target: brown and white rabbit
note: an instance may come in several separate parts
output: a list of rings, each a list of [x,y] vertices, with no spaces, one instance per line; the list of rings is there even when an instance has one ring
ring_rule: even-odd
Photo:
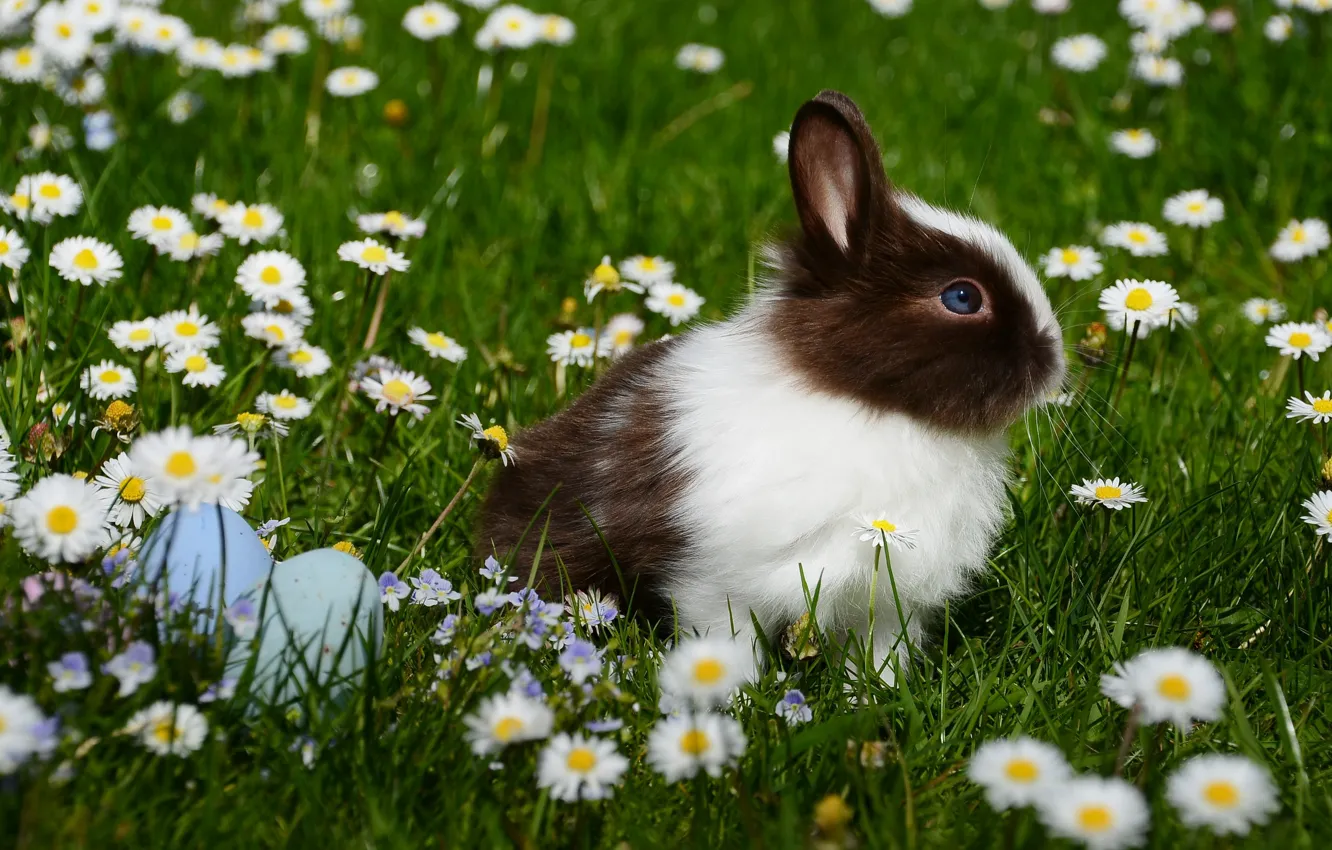
[[[853,632],[870,645],[876,669],[891,681],[893,650],[920,639],[923,619],[982,570],[1006,516],[1007,428],[1060,385],[1066,371],[1060,327],[1036,275],[1004,234],[973,218],[937,208],[889,183],[874,138],[853,101],[828,90],[800,107],[790,132],[789,171],[802,233],[768,250],[773,279],[737,316],[631,352],[566,410],[516,436],[516,464],[499,470],[482,512],[481,549],[515,557],[515,573],[524,576],[544,535],[540,567],[546,591],[594,588],[630,599],[633,606],[690,631],[752,634],[751,615],[773,637],[807,610],[807,591],[818,596],[816,620],[834,633]],[[881,516],[916,532],[914,549],[890,549],[892,577],[876,572],[875,541],[862,539],[865,522]],[[877,597],[870,641],[871,587]]]

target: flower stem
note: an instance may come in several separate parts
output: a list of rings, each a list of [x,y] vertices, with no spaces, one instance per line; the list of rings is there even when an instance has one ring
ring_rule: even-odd
[[[1114,775],[1122,778],[1127,757],[1138,728],[1140,719],[1140,707],[1136,702],[1130,713],[1125,729],[1125,733],[1117,754]]]
[[[1135,349],[1141,321],[1134,321],[1131,329],[1119,384],[1114,398],[1113,409],[1117,411],[1126,384]]]
[[[378,294],[363,347],[364,352],[371,350],[375,343],[385,308],[389,287],[391,271],[387,271],[380,282]]]
[[[406,567],[410,562],[425,545],[460,501],[465,492],[469,489],[480,469],[485,464],[485,458],[477,459],[461,486],[417,543],[409,554],[398,567],[398,572]]]

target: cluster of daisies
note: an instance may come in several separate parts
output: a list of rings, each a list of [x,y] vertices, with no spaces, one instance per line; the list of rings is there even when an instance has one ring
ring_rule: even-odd
[[[1117,850],[1146,844],[1152,816],[1143,791],[1123,778],[1124,759],[1139,727],[1168,723],[1186,735],[1196,722],[1216,722],[1226,706],[1226,686],[1210,661],[1184,648],[1146,649],[1101,678],[1102,693],[1129,712],[1121,758],[1114,775],[1075,774],[1057,747],[1026,737],[991,741],[979,747],[969,763],[969,778],[983,788],[988,803],[999,811],[1032,806],[1049,832],[1099,850]],[[1216,753],[1190,757],[1172,771],[1166,782],[1165,797],[1185,826],[1208,829],[1218,835],[1247,835],[1253,826],[1264,824],[1281,807],[1268,769],[1246,756]]]

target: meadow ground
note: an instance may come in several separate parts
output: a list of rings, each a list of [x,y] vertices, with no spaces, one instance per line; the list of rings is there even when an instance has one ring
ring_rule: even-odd
[[[1214,18],[1160,47],[1183,66],[1180,86],[1153,85],[1132,73],[1131,28],[1112,3],[1075,0],[1064,14],[1039,14],[1024,0],[994,11],[973,0],[923,0],[901,18],[878,14],[866,1],[685,3],[551,0],[535,11],[565,14],[577,28],[572,43],[484,52],[472,43],[488,14],[457,3],[458,31],[426,42],[403,29],[406,2],[359,2],[362,35],[335,20],[323,38],[295,2],[275,12],[310,35],[309,49],[246,77],[188,68],[145,36],[105,57],[100,103],[69,106],[51,85],[3,83],[0,190],[14,195],[24,174],[68,174],[83,190],[77,211],[46,224],[0,213],[0,225],[32,251],[9,285],[0,413],[16,459],[4,509],[22,520],[19,494],[51,474],[97,473],[122,448],[105,428],[107,402],[79,383],[86,367],[109,358],[136,374],[134,437],[181,424],[202,435],[254,408],[259,393],[290,390],[313,405],[284,438],[251,440],[263,462],[242,515],[254,524],[289,517],[273,542],[278,559],[340,543],[353,545],[373,576],[437,570],[463,597],[386,609],[382,653],[336,705],[316,689],[295,708],[256,708],[244,682],[231,699],[200,700],[223,675],[222,641],[153,628],[154,605],[102,572],[103,550],[46,552],[11,528],[0,539],[3,609],[0,619],[0,836],[19,847],[830,846],[903,847],[1044,846],[1050,835],[1032,810],[994,811],[966,769],[980,743],[1021,733],[1056,745],[1078,773],[1114,774],[1130,713],[1102,694],[1099,677],[1145,648],[1191,647],[1224,676],[1225,709],[1190,732],[1145,724],[1131,737],[1119,767],[1152,809],[1147,847],[1317,847],[1332,841],[1332,669],[1327,547],[1304,517],[1303,501],[1325,488],[1326,428],[1286,418],[1287,397],[1332,388],[1327,361],[1284,357],[1243,309],[1249,298],[1276,299],[1322,343],[1329,253],[1281,263],[1269,251],[1288,221],[1332,213],[1332,15],[1296,7],[1286,41],[1265,0],[1232,3],[1233,29]],[[970,211],[1002,228],[1034,264],[1055,246],[1096,246],[1105,269],[1088,280],[1048,277],[1071,355],[1070,396],[1030,414],[1012,431],[1012,520],[975,592],[949,605],[898,685],[847,681],[821,641],[804,658],[781,654],[730,708],[748,743],[719,774],[668,783],[643,756],[658,718],[657,661],[668,645],[631,617],[580,634],[607,651],[588,691],[573,684],[547,641],[499,640],[503,615],[482,615],[474,598],[490,586],[472,561],[475,516],[490,464],[415,558],[407,557],[479,458],[463,414],[516,432],[560,408],[592,381],[592,370],[551,364],[546,338],[624,312],[643,318],[639,344],[676,329],[631,292],[584,298],[583,283],[602,258],[654,253],[676,263],[675,279],[707,299],[696,322],[715,321],[740,305],[757,283],[759,245],[794,221],[787,176],[772,147],[800,104],[825,87],[854,96],[880,140],[890,178],[932,202]],[[537,784],[538,740],[475,756],[464,722],[485,694],[506,691],[524,663],[564,732],[593,720],[629,763],[610,800],[561,802]],[[1226,839],[1184,824],[1166,785],[1186,759],[1209,752],[1238,753],[1269,770],[1281,803],[1268,824]],[[303,265],[312,317],[303,335],[332,359],[323,375],[299,378],[240,324],[251,303],[234,281],[242,260],[261,248],[288,252]],[[189,210],[194,193],[275,206],[284,228],[261,246],[228,238],[215,257],[176,262],[128,233],[130,212],[147,204]],[[220,327],[218,386],[185,387],[163,351],[117,351],[107,328],[194,305]],[[1119,278],[1164,280],[1198,311],[1137,341],[1129,365],[1124,333],[1097,331],[1100,292]],[[374,350],[431,383],[426,416],[393,418],[349,386],[380,286],[389,288]],[[361,238],[355,215],[391,210],[424,220],[424,236],[395,243],[412,265],[384,280],[338,258],[339,245]],[[79,287],[47,262],[53,246],[71,236],[94,236],[123,255],[123,274],[105,286]],[[236,22],[243,4],[166,1],[162,10],[222,42],[255,43],[273,24]],[[123,733],[135,713],[161,700],[202,710],[176,755],[158,755],[149,730]],[[1116,476],[1140,484],[1148,500],[1118,512],[1075,503],[1069,491],[1085,479]],[[1101,244],[1102,228],[1117,221],[1148,222],[1168,238],[1168,253],[1142,257]],[[1166,222],[1166,198],[1196,188],[1224,202],[1224,219],[1197,230]],[[1050,61],[1056,40],[1080,32],[1099,35],[1109,54],[1085,74]],[[677,68],[676,53],[690,41],[720,47],[725,61],[713,74]],[[378,85],[352,98],[325,91],[330,69],[370,68]],[[445,333],[468,351],[462,363],[432,356],[408,337],[412,327]],[[135,688],[123,662],[101,671],[136,638],[152,644],[154,661]],[[1112,132],[1148,128],[1159,146],[1143,159],[1117,152]],[[789,688],[801,690],[813,718],[790,723],[775,710]],[[87,583],[43,594],[23,577],[49,571]],[[90,675],[54,678],[49,665],[81,651]],[[73,139],[35,139],[36,123],[69,128]],[[459,616],[450,643],[434,643],[446,614]],[[32,38],[20,22],[3,41],[14,48]],[[192,213],[200,234],[218,226]]]

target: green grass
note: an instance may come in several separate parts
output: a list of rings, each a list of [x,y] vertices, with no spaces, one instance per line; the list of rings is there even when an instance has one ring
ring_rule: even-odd
[[[857,99],[881,141],[891,179],[926,198],[995,221],[1031,259],[1056,244],[1094,244],[1101,225],[1121,219],[1151,221],[1170,235],[1172,254],[1142,261],[1112,250],[1097,281],[1049,283],[1071,346],[1099,318],[1097,291],[1120,276],[1169,280],[1202,312],[1196,329],[1154,334],[1138,346],[1121,402],[1112,408],[1120,340],[1111,335],[1107,366],[1072,365],[1087,389],[1074,408],[1034,414],[1013,432],[1013,519],[975,593],[953,602],[897,688],[869,684],[865,705],[848,699],[837,664],[779,658],[736,711],[751,741],[739,767],[719,779],[667,786],[640,759],[657,698],[652,654],[662,643],[637,622],[620,620],[606,645],[634,662],[621,696],[580,708],[553,683],[562,730],[601,715],[625,718],[619,746],[634,764],[612,801],[566,805],[547,800],[534,786],[535,745],[504,754],[500,772],[468,750],[460,717],[505,681],[498,667],[463,672],[436,690],[430,636],[443,611],[414,608],[386,616],[385,650],[351,700],[334,707],[311,698],[302,719],[246,710],[242,699],[206,707],[215,735],[190,759],[156,758],[113,732],[153,698],[191,702],[221,671],[214,644],[180,639],[162,646],[162,673],[130,699],[117,699],[108,676],[75,698],[53,694],[44,664],[77,647],[105,661],[110,637],[68,630],[57,603],[0,617],[0,679],[97,743],[76,758],[77,779],[57,786],[48,773],[78,745],[0,785],[0,832],[20,847],[804,846],[817,800],[844,794],[855,839],[867,847],[1042,846],[1045,835],[1030,814],[996,815],[965,777],[965,761],[982,740],[1023,732],[1060,745],[1078,770],[1110,773],[1127,717],[1097,691],[1098,676],[1144,647],[1192,645],[1223,669],[1231,698],[1225,717],[1190,734],[1141,732],[1126,769],[1153,802],[1152,848],[1219,846],[1211,835],[1185,830],[1161,797],[1165,777],[1184,757],[1208,751],[1240,752],[1271,768],[1283,805],[1272,824],[1225,846],[1324,846],[1332,837],[1331,605],[1326,550],[1300,518],[1300,502],[1321,487],[1318,433],[1282,417],[1297,380],[1273,352],[1238,310],[1245,297],[1278,296],[1298,319],[1327,304],[1328,259],[1276,267],[1265,251],[1286,220],[1332,212],[1332,113],[1328,21],[1310,16],[1292,41],[1276,47],[1260,36],[1271,3],[1241,1],[1237,34],[1193,33],[1171,50],[1188,68],[1183,88],[1155,91],[1128,77],[1128,30],[1108,2],[1080,2],[1064,17],[1041,18],[1023,4],[992,14],[972,0],[923,1],[903,20],[882,20],[863,1],[686,3],[549,0],[580,27],[573,45],[499,57],[489,98],[475,91],[484,57],[469,42],[480,15],[435,47],[410,40],[399,26],[404,2],[359,3],[368,25],[361,50],[331,49],[331,65],[364,64],[382,75],[376,91],[348,102],[323,97],[318,142],[307,145],[306,119],[322,46],[248,81],[177,73],[174,59],[119,54],[106,77],[122,140],[106,154],[76,148],[21,164],[15,157],[36,109],[78,133],[79,113],[35,86],[4,86],[0,186],[45,167],[77,177],[88,197],[78,217],[26,230],[34,254],[17,281],[30,336],[1,352],[0,416],[16,443],[63,399],[93,417],[101,408],[78,393],[83,362],[114,356],[104,326],[196,303],[222,324],[227,382],[215,391],[184,391],[174,420],[202,432],[248,408],[255,390],[288,387],[316,401],[316,414],[264,452],[268,465],[245,516],[255,521],[290,515],[279,557],[350,540],[374,574],[397,567],[470,470],[475,457],[455,417],[473,411],[517,431],[557,410],[591,380],[573,372],[562,398],[543,348],[569,296],[590,324],[580,283],[603,254],[662,253],[678,263],[678,279],[708,297],[703,320],[724,317],[754,286],[756,246],[794,221],[786,178],[769,145],[803,100],[828,87]],[[230,242],[191,289],[194,267],[157,261],[124,231],[130,209],[153,202],[186,208],[191,191],[275,204],[287,217],[282,247],[306,264],[317,318],[307,336],[334,355],[335,369],[307,382],[265,366],[259,345],[242,337],[234,269],[250,250]],[[407,249],[413,269],[394,278],[378,352],[426,375],[439,397],[422,423],[400,423],[383,446],[387,419],[359,397],[340,415],[346,371],[360,355],[362,278],[335,250],[357,234],[348,214],[395,208],[424,215],[430,231]],[[51,243],[81,233],[114,242],[127,260],[122,281],[90,292],[74,323],[77,293],[43,262]],[[471,557],[476,486],[407,572],[429,565],[476,593]],[[1109,520],[1069,504],[1068,486],[1100,473],[1141,481],[1151,501]],[[1196,237],[1161,221],[1165,197],[1201,187],[1226,201],[1227,219]],[[1102,34],[1112,53],[1096,72],[1070,76],[1047,61],[1054,38],[1082,31]],[[50,471],[91,471],[112,446],[78,425],[60,458],[22,463],[25,484]],[[170,378],[151,360],[138,397],[146,431],[171,424]],[[405,336],[416,323],[456,336],[472,353],[459,368],[427,359]],[[798,678],[816,721],[790,730],[773,718],[778,669]],[[166,2],[199,32],[232,41],[232,5]],[[672,56],[688,40],[722,46],[727,65],[709,78],[675,70]],[[1109,152],[1109,132],[1147,126],[1162,140],[1157,155],[1137,162]],[[0,546],[6,596],[39,565],[6,536]],[[204,111],[180,127],[168,123],[162,104],[182,85],[204,97]],[[542,145],[530,132],[542,85],[550,86],[549,125]],[[398,130],[380,117],[389,98],[405,100],[411,118]],[[881,767],[849,755],[870,741],[886,742]],[[1330,387],[1326,360],[1303,370],[1310,390]],[[319,744],[312,770],[290,748],[305,734]],[[483,649],[486,624],[470,616],[461,636]],[[142,612],[124,606],[115,615],[146,633]],[[669,331],[662,318],[646,315],[649,338]],[[555,684],[548,653],[532,667]],[[1054,125],[1037,119],[1044,107],[1066,116]],[[626,294],[610,308],[644,311]],[[39,374],[53,392],[38,401]]]

